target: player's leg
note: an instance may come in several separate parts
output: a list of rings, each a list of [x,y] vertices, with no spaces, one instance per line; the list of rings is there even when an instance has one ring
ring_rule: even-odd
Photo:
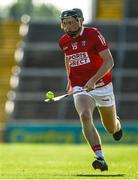
[[[98,107],[99,112],[101,117],[101,119],[105,128],[106,128],[109,133],[113,134],[114,139],[116,140],[120,140],[122,136],[122,131],[120,121],[116,113],[116,108],[115,103],[114,105],[107,107]]]
[[[74,96],[74,102],[75,106],[80,118],[82,126],[82,129],[85,137],[87,141],[90,145],[95,154],[96,154],[97,158],[97,159],[94,164],[96,166],[92,166],[96,169],[100,169],[101,171],[108,170],[108,168],[106,162],[104,160],[103,154],[101,148],[101,140],[99,134],[96,129],[93,122],[93,112],[96,106],[95,104],[95,100],[91,97],[83,94],[79,95],[78,94]],[[98,160],[98,165],[97,163]],[[100,166],[99,164],[100,161]]]
[[[87,140],[91,146],[92,148],[94,144],[101,144],[100,138],[98,133],[95,127],[94,126],[92,117],[94,109],[95,109],[95,102],[92,98],[88,96],[83,94],[84,95],[80,94],[82,95],[75,95],[74,100],[75,107],[77,111],[81,121],[82,127],[83,132]]]

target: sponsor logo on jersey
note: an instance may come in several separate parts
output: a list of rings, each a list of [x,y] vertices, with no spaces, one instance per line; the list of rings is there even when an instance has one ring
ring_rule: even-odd
[[[67,55],[66,58],[66,59],[69,63],[71,67],[79,66],[82,65],[90,63],[90,59],[87,52],[79,52],[81,53],[76,53],[71,55]]]

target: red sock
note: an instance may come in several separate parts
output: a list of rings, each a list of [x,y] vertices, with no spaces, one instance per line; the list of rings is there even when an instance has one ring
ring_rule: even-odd
[[[92,146],[92,150],[95,152],[99,150],[101,150],[101,145],[99,144]]]
[[[104,159],[103,153],[102,152],[101,145],[99,144],[92,146],[92,149],[96,155],[96,156],[101,158]]]

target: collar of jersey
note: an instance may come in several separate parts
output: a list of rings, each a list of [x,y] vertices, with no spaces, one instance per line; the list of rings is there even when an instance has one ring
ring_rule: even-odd
[[[84,31],[84,27],[82,26],[80,34],[81,37]]]

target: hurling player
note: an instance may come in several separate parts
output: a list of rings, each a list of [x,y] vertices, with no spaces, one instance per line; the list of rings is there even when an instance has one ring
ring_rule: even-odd
[[[103,125],[109,133],[111,133],[116,141],[120,140],[122,136],[122,131],[120,121],[117,115],[116,110],[115,99],[113,89],[111,70],[114,64],[113,58],[110,51],[107,43],[105,39],[98,29],[93,27],[84,27],[83,24],[84,19],[82,11],[76,8],[71,10],[63,11],[61,15],[61,27],[65,34],[60,37],[59,41],[59,45],[63,51],[65,56],[65,64],[67,73],[68,83],[67,88],[68,92],[72,91],[76,92],[74,95],[74,101],[75,107],[79,115],[82,126],[83,133],[85,137],[91,148],[96,155],[96,160],[92,163],[93,169],[99,169],[102,171],[108,170],[108,166],[105,160],[101,145],[101,140],[98,132],[93,122],[93,113],[95,108],[97,108],[99,112],[101,119]],[[84,89],[87,91],[77,92]]]

